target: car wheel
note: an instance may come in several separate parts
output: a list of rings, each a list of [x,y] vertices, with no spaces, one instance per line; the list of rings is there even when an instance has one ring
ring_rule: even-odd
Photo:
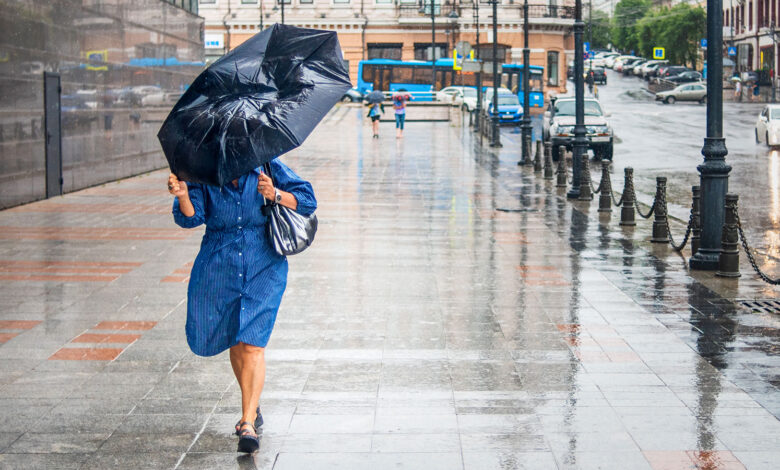
[[[706,96],[705,96],[699,100],[699,104],[706,104],[706,100],[707,100]]]
[[[664,103],[669,104],[674,104],[676,100],[674,97],[675,96],[668,96],[664,101]]]
[[[758,129],[754,129],[755,138],[755,142],[758,143],[760,143],[759,136],[757,130]]]
[[[553,161],[556,162],[559,160],[560,156],[559,150],[558,146],[552,145],[551,152],[551,156]]]
[[[345,103],[353,102],[353,100],[351,96],[346,95],[342,97],[341,101]]]
[[[765,141],[766,145],[771,147],[768,136],[768,131],[765,135]]]

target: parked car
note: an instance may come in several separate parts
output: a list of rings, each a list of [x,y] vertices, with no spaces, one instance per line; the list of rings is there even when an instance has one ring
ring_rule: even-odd
[[[545,140],[551,142],[552,158],[556,161],[560,158],[559,147],[564,144],[571,151],[574,137],[575,113],[575,97],[560,97],[550,104],[545,114],[544,129],[543,134]],[[587,132],[588,148],[593,150],[596,158],[612,160],[613,156],[613,130],[606,119],[608,115],[603,110],[598,100],[591,98],[584,98],[585,124]]]
[[[634,66],[638,64],[644,63],[645,59],[639,58],[635,58],[629,59],[623,61],[620,71],[623,75],[627,75],[631,74]]]
[[[364,97],[363,93],[362,93],[356,88],[352,88],[343,95],[341,99],[342,102],[362,102]]]
[[[619,57],[615,59],[612,69],[618,72],[622,72],[623,67],[626,63],[639,58],[633,56],[619,56]]]
[[[664,60],[653,60],[649,61],[642,65],[641,69],[641,73],[642,77],[648,80],[653,76],[654,76],[657,70],[660,66],[668,64],[668,61]]]
[[[631,74],[635,76],[641,77],[642,75],[642,67],[650,61],[642,59],[644,60],[641,61],[633,64],[631,70]]]
[[[142,100],[146,95],[153,94],[161,93],[163,90],[158,86],[150,85],[132,86],[129,96],[129,103],[134,106],[138,106],[142,105]]]
[[[497,99],[497,112],[499,123],[519,123],[523,116],[523,108],[516,94],[510,92],[508,93],[499,93]],[[485,109],[489,117],[493,117],[496,113],[493,106],[491,93],[486,93]]]
[[[668,77],[667,81],[679,84],[686,83],[697,82],[702,81],[702,74],[696,71],[686,71],[677,75]]]
[[[674,89],[656,93],[655,101],[661,101],[667,104],[672,104],[678,101],[697,101],[703,104],[706,102],[706,97],[707,91],[705,85],[700,83],[694,83],[692,84],[685,84],[678,86]]]
[[[469,87],[465,87],[454,97],[454,103],[459,106],[466,111],[471,112],[476,109],[477,101],[477,92],[476,88]]]
[[[755,137],[757,144],[762,142],[771,147],[780,145],[780,105],[769,105],[764,107],[757,120],[755,126]]]
[[[151,93],[142,97],[141,102],[141,106],[173,106],[181,97],[184,92],[169,92],[159,91],[161,92]]]
[[[627,55],[619,55],[617,56],[613,56],[609,58],[606,59],[605,62],[606,67],[614,69],[617,63],[623,60],[624,59],[633,57],[635,56]]]
[[[656,75],[656,79],[666,79],[670,77],[678,75],[684,72],[690,70],[686,67],[682,66],[668,66],[659,70],[658,74]]]

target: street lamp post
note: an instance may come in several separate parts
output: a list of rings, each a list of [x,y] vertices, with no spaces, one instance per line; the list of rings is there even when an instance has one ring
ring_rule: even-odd
[[[281,2],[281,24],[285,24],[284,13],[285,4],[286,0],[280,0]]]
[[[498,122],[498,83],[500,79],[498,71],[497,42],[497,10],[498,0],[492,0],[493,20],[493,51],[492,55],[493,65],[493,97],[491,105],[492,107],[492,132],[491,147],[502,147],[500,140]]]
[[[432,71],[432,92],[435,93],[436,89],[436,50],[435,27],[435,0],[430,0],[431,4],[431,30],[432,38],[431,49]]]
[[[575,21],[574,25],[575,43],[575,70],[574,74],[575,84],[575,121],[572,164],[573,162],[573,174],[572,187],[567,194],[567,198],[578,198],[580,194],[580,176],[582,159],[587,157],[587,147],[586,130],[584,124],[584,81],[583,77],[584,59],[583,36],[584,24],[582,20],[582,0],[576,0],[575,5]],[[562,154],[559,158],[563,158]]]
[[[523,60],[523,116],[521,126],[522,145],[521,164],[529,164],[531,161],[531,157],[528,153],[530,152],[530,146],[525,143],[530,141],[532,130],[530,116],[530,70],[529,27],[529,9],[528,0],[525,0],[523,7],[524,21],[524,37]]]
[[[699,250],[690,259],[691,269],[708,270],[717,270],[721,248],[721,236],[725,212],[725,196],[728,191],[728,179],[731,168],[724,160],[728,152],[722,132],[722,98],[722,60],[722,0],[707,0],[707,93],[706,134],[702,151],[705,160],[697,168],[700,174],[701,198],[701,242]]]
[[[481,134],[480,124],[482,104],[482,88],[481,79],[482,73],[481,64],[478,72],[476,72],[477,100],[475,112],[476,112],[476,117],[474,129]],[[480,44],[479,21],[479,0],[474,0],[474,15],[476,31],[475,48],[475,58],[479,64],[480,54]]]

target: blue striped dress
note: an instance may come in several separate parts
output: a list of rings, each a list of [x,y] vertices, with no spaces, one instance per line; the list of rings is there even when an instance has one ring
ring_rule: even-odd
[[[262,347],[267,346],[286,285],[288,268],[286,257],[277,254],[269,244],[266,232],[266,217],[262,213],[263,197],[257,192],[257,180],[261,169],[257,168],[248,174],[240,177],[237,188],[230,182],[224,188],[187,182],[188,192],[196,213],[189,218],[180,211],[178,199],[174,198],[173,209],[174,221],[183,228],[193,228],[205,223],[206,229],[199,252],[193,266],[188,288],[186,335],[189,346],[194,353],[201,356],[215,355],[241,342]],[[278,160],[273,160],[270,166],[276,188],[293,194],[297,200],[297,212],[308,216],[315,211],[317,202],[311,185]]]

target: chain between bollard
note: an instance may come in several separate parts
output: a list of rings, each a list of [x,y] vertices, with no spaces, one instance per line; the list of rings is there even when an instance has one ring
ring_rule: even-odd
[[[638,201],[636,195],[635,189],[631,188],[633,189],[633,198],[636,203],[635,202],[635,207],[636,211],[642,218],[649,219],[653,214],[654,213],[657,202],[655,198],[654,199],[649,211],[647,214],[643,214],[639,208]]]
[[[744,250],[753,269],[762,280],[772,285],[780,285],[780,278],[776,279],[770,277],[761,270],[757,263],[745,237],[738,211],[738,207],[737,203],[729,203],[725,208],[734,210],[737,228],[743,249]]]
[[[669,224],[669,220],[668,211],[665,223],[669,242],[672,248],[676,251],[681,252],[688,243],[693,226],[694,214],[694,210],[692,206],[685,234],[682,241],[679,245],[675,243]],[[666,205],[666,199],[665,192],[662,196],[662,204]]]

